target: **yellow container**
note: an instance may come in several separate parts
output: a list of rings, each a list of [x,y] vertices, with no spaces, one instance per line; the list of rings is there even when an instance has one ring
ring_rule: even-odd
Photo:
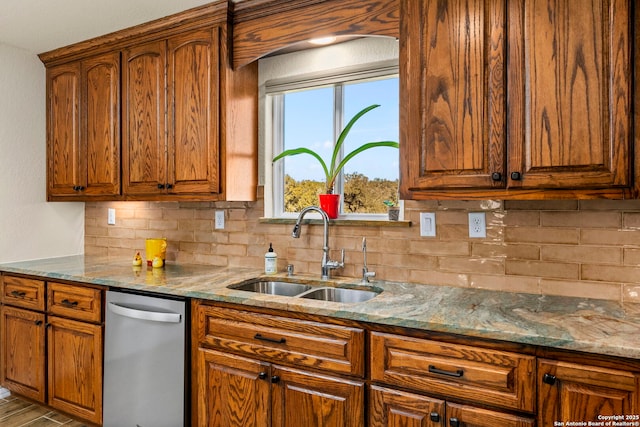
[[[147,265],[151,266],[152,262],[155,257],[158,257],[165,261],[167,244],[166,238],[153,238],[151,239],[146,239],[146,253]]]

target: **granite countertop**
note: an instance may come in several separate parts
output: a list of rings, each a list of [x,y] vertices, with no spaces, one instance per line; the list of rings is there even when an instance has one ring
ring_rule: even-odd
[[[227,289],[227,285],[265,275],[260,270],[244,268],[227,268],[199,265],[166,265],[164,269],[137,268],[131,266],[130,260],[101,258],[86,256],[73,256],[12,263],[0,264],[0,271],[151,292],[285,310],[381,324],[449,333],[614,356],[640,360],[640,304],[622,304],[614,301],[505,292],[475,289],[380,281],[376,281],[372,284],[384,291],[367,302],[348,304],[254,293]],[[358,284],[358,278],[336,278],[337,283]],[[295,275],[298,280],[318,280],[317,276]],[[274,277],[285,277],[285,273]]]

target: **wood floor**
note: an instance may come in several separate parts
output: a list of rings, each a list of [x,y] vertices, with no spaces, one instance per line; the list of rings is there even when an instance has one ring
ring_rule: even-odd
[[[84,427],[85,424],[71,419],[67,416],[52,411],[48,409],[11,395],[5,398],[0,399],[0,426],[5,427],[20,427],[24,426],[35,427],[57,427],[61,426],[70,427]]]

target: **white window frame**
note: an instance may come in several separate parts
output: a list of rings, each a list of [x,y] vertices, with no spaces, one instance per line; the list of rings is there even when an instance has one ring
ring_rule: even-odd
[[[325,87],[334,87],[334,142],[344,125],[342,112],[343,98],[343,85],[349,83],[371,81],[398,77],[399,69],[397,60],[389,60],[332,70],[328,72],[319,72],[273,80],[265,82],[265,217],[278,218],[296,218],[299,213],[284,212],[284,166],[282,161],[274,164],[271,160],[275,155],[283,150],[284,134],[282,115],[284,114],[284,93],[293,91]],[[339,219],[376,220],[387,220],[387,213],[375,214],[340,213]],[[342,189],[344,184],[342,174],[340,174],[336,183],[337,188]],[[399,201],[401,216],[401,220],[403,213],[403,201]],[[341,197],[340,211],[342,211],[344,201]],[[270,200],[266,200],[267,194],[271,196]]]

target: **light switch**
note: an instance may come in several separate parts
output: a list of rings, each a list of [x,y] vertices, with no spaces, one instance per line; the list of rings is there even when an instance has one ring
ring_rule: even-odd
[[[421,212],[420,215],[420,235],[423,237],[436,237],[436,231],[435,212]]]
[[[115,208],[108,208],[108,225],[115,225],[116,217],[116,215]]]

